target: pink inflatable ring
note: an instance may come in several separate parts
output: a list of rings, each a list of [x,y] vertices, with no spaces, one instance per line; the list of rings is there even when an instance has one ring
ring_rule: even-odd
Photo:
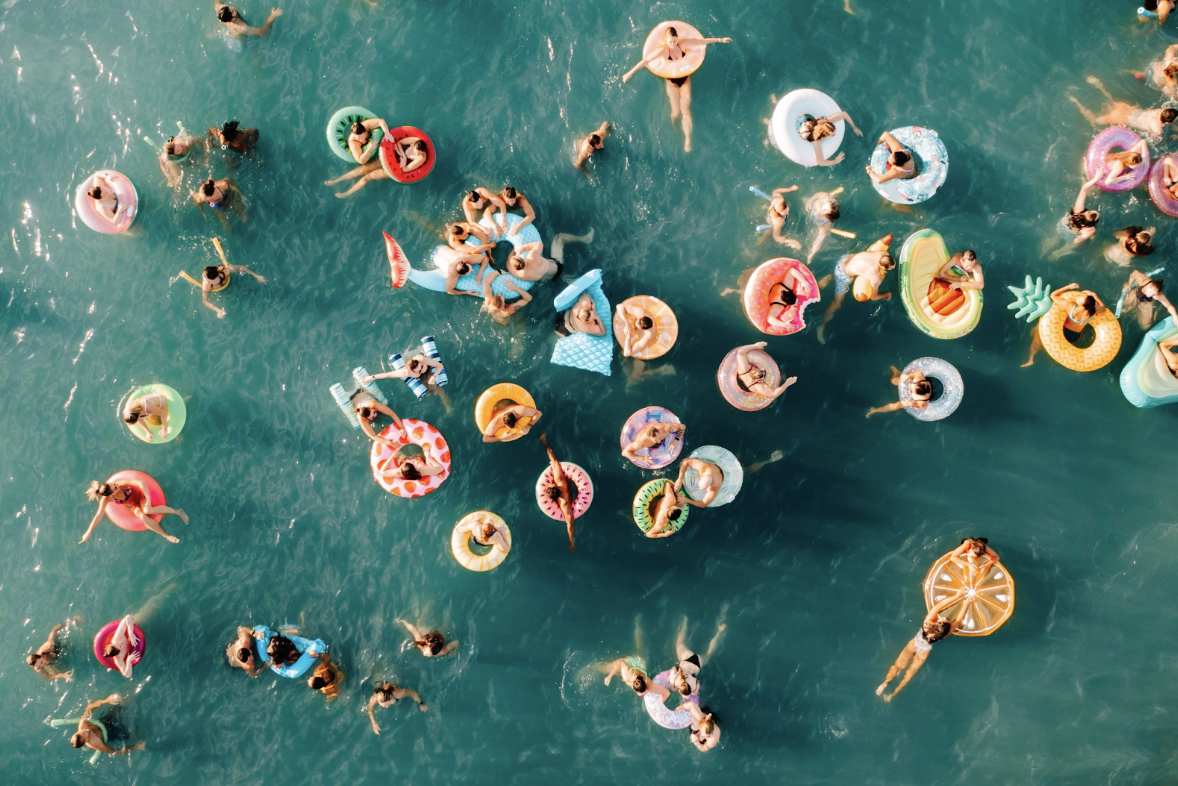
[[[105,234],[121,234],[131,226],[137,213],[138,200],[137,193],[131,181],[123,174],[113,170],[101,170],[81,181],[75,193],[75,209],[84,224],[94,231]],[[100,175],[105,177],[114,187],[114,195],[117,201],[117,220],[113,222],[98,212],[92,198],[87,194],[95,185],[95,178]]]
[[[803,312],[808,303],[820,301],[820,292],[814,276],[804,264],[794,259],[778,258],[763,262],[753,273],[745,287],[743,295],[744,310],[750,322],[764,333],[771,335],[789,335],[805,328]],[[772,300],[771,291],[779,284],[783,283],[792,270],[795,274],[791,287],[797,298],[796,304],[787,311],[787,326],[769,325],[768,317]]]
[[[408,433],[404,436],[394,423],[381,430],[380,435],[391,441],[405,441],[420,447],[431,463],[442,466],[442,471],[437,475],[427,475],[417,480],[408,480],[385,475],[383,470],[392,468],[395,451],[380,443],[373,441],[370,457],[370,465],[376,482],[388,492],[404,498],[415,498],[424,496],[439,488],[449,475],[451,467],[451,455],[447,442],[435,427],[423,421],[404,417],[401,421]]]
[[[584,469],[575,463],[561,462],[562,471],[575,494],[572,507],[574,519],[579,518],[588,510],[593,500],[594,492],[592,481]],[[554,520],[563,521],[564,517],[559,503],[547,497],[546,490],[553,482],[553,471],[550,465],[540,476],[535,487],[535,497],[538,505],[545,514]]]
[[[1127,128],[1120,126],[1112,126],[1098,133],[1090,144],[1084,160],[1085,172],[1088,178],[1094,177],[1096,172],[1107,168],[1106,159],[1107,155],[1117,148],[1127,151],[1142,141],[1139,135]],[[1144,183],[1150,171],[1150,159],[1147,151],[1141,164],[1131,170],[1134,177],[1111,186],[1104,184],[1103,179],[1096,185],[1104,191],[1113,192],[1125,192],[1135,189]]]
[[[121,620],[113,620],[99,630],[94,639],[93,646],[95,657],[106,669],[113,670],[118,669],[113,659],[107,657],[103,654],[106,647],[110,642]],[[143,632],[137,625],[132,625],[135,644],[129,662],[133,666],[139,663],[145,651],[145,638]]]
[[[1154,204],[1160,211],[1169,216],[1178,218],[1178,201],[1166,187],[1164,171],[1166,161],[1171,160],[1178,165],[1178,155],[1170,155],[1157,160],[1152,166],[1149,177],[1148,190]]]
[[[146,525],[133,513],[134,508],[142,505],[141,501],[136,504],[119,504],[109,500],[105,513],[110,522],[127,531],[141,531],[146,530]],[[111,476],[106,482],[112,484],[123,482],[138,481],[146,487],[148,492],[148,502],[153,506],[166,504],[165,496],[159,484],[152,477],[137,471],[121,471]],[[150,517],[158,522],[164,517],[160,514],[154,514]]]

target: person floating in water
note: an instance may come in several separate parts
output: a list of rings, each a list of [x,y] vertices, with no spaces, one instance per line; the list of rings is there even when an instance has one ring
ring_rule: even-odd
[[[408,136],[396,141],[393,147],[394,154],[401,170],[404,174],[408,174],[424,166],[428,161],[428,147],[423,139],[415,136]]]
[[[397,619],[396,622],[404,626],[413,638],[412,646],[416,647],[424,657],[430,658],[444,656],[453,652],[458,648],[458,641],[451,641],[447,643],[442,633],[436,630],[423,633],[421,629],[402,619]]]
[[[91,180],[93,184],[87,193],[88,198],[92,200],[94,211],[112,224],[118,224],[124,212],[132,206],[127,202],[120,204],[117,196],[116,185],[110,177],[100,172],[94,175]]]
[[[274,22],[283,12],[281,8],[273,7],[266,21],[261,27],[251,27],[244,19],[236,8],[219,2],[214,2],[214,8],[218,21],[223,25],[226,32],[235,37],[247,36],[264,37],[269,33]]]
[[[376,684],[366,707],[366,711],[371,723],[375,735],[380,735],[380,727],[375,718],[374,711],[375,707],[389,708],[396,704],[400,699],[409,698],[416,702],[421,712],[425,712],[429,709],[421,699],[417,692],[386,682],[381,682]]]
[[[570,551],[575,551],[575,523],[573,507],[574,497],[568,480],[559,461],[546,439],[546,434],[542,433],[539,438],[547,453],[552,471],[552,481],[544,490],[544,494],[559,505],[566,524]]]
[[[899,142],[890,132],[885,131],[879,138],[878,143],[886,144],[889,149],[889,154],[885,164],[885,174],[877,174],[868,164],[866,170],[873,182],[877,184],[896,179],[911,179],[917,176],[915,159],[912,151]]]
[[[1099,314],[1108,310],[1106,306],[1094,292],[1083,289],[1080,293],[1086,296],[1078,302],[1064,298],[1063,294],[1079,288],[1077,283],[1071,283],[1052,292],[1050,296],[1054,304],[1067,310],[1068,315],[1063,326],[1064,337],[1073,345],[1080,339],[1085,325]],[[1037,323],[1032,329],[1032,340],[1028,360],[1021,367],[1031,366],[1037,353],[1043,346]]]
[[[963,539],[959,545],[950,555],[949,559],[951,563],[971,576],[978,572],[977,580],[983,578],[999,561],[999,555],[988,547],[988,539],[983,537],[972,537]]]
[[[566,233],[558,233],[552,240],[550,247],[551,258],[543,257],[543,244],[539,242],[526,243],[511,252],[506,261],[507,272],[522,280],[542,282],[555,279],[563,273],[565,244],[573,242],[588,244],[594,240],[595,230],[591,227],[586,234],[578,236]]]
[[[34,652],[29,654],[26,659],[27,664],[36,672],[43,675],[50,681],[63,679],[68,682],[72,680],[72,671],[62,671],[55,665],[62,654],[62,649],[57,639],[57,635],[61,630],[81,621],[81,617],[74,617],[64,623],[59,623],[51,629],[45,642],[38,647]]]
[[[785,199],[784,194],[798,190],[800,186],[794,185],[789,187],[776,189],[772,192],[770,203],[767,209],[767,219],[770,224],[773,239],[777,242],[798,250],[802,247],[800,241],[782,235],[782,230],[789,216],[790,211],[789,206]]]
[[[541,411],[523,404],[514,404],[496,411],[482,434],[482,442],[487,443],[500,442],[505,439],[512,440],[527,434],[532,426],[536,424],[542,415]],[[509,433],[502,437],[496,436],[497,431],[504,428],[508,429]],[[520,421],[524,418],[530,418],[528,424],[520,426]]]
[[[152,443],[154,438],[149,426],[158,427],[160,439],[167,439],[169,432],[169,409],[167,399],[160,393],[156,392],[134,399],[129,399],[124,406],[123,420],[133,433],[142,430],[143,437],[147,443]]]
[[[1096,233],[1096,227],[1100,217],[1099,211],[1092,209],[1086,209],[1086,201],[1089,194],[1105,174],[1103,168],[1094,174],[1092,178],[1083,183],[1071,208],[1060,221],[1058,233],[1065,241],[1064,245],[1050,254],[1048,258],[1053,261],[1070,252],[1077,246],[1093,238]],[[1051,246],[1053,240],[1049,237],[1041,249],[1041,253],[1045,253]],[[1066,242],[1070,238],[1070,243]]]
[[[924,619],[920,630],[912,640],[908,642],[887,673],[884,682],[877,687],[876,694],[889,702],[905,687],[925,663],[931,650],[932,645],[960,629],[967,610],[975,602],[973,597],[962,600],[958,594],[943,600],[932,609]],[[959,601],[963,602],[962,607],[956,619],[951,622],[940,616],[940,612]],[[902,672],[905,674],[890,695],[885,693],[888,684]]]
[[[903,374],[897,367],[891,366],[891,383],[898,387],[905,382],[912,382],[911,400],[902,399],[896,402],[880,407],[873,407],[865,414],[868,419],[874,414],[891,412],[907,408],[922,411],[926,409],[932,397],[933,391],[932,384],[919,369]]]
[[[894,269],[896,265],[888,250],[894,236],[889,234],[872,245],[868,250],[843,257],[836,265],[833,275],[835,286],[835,297],[826,311],[822,322],[817,329],[817,337],[820,343],[825,343],[824,328],[842,306],[847,293],[853,291],[856,300],[863,301],[891,300],[892,294],[879,292],[888,271]],[[832,276],[828,274],[818,283],[822,289],[829,284]]]
[[[688,50],[716,43],[731,43],[731,38],[680,39],[675,27],[667,27],[664,33],[664,42],[649,56],[645,58],[623,75],[623,83],[628,82],[636,72],[655,60],[663,58],[673,62],[680,60],[687,56]],[[691,152],[692,119],[691,110],[691,74],[677,78],[665,78],[667,94],[670,102],[672,124],[682,115],[682,129],[685,137],[684,152]]]
[[[331,660],[329,653],[324,652],[316,655],[320,662],[316,664],[308,681],[309,687],[322,693],[327,697],[327,701],[331,701],[338,697],[341,691],[340,686],[344,678],[342,670],[335,664]]]
[[[495,236],[501,240],[505,235],[502,227],[507,225],[506,210],[506,205],[498,196],[487,189],[482,187],[476,187],[465,194],[461,204],[467,223],[477,224],[482,216],[488,218],[494,228]],[[497,222],[490,218],[495,211],[499,211],[501,220]]]
[[[1104,256],[1109,262],[1124,267],[1132,265],[1136,259],[1154,254],[1155,249],[1151,242],[1157,231],[1152,227],[1147,229],[1140,226],[1131,226],[1113,233],[1117,242],[1106,247],[1104,251]]]
[[[692,701],[684,704],[692,716],[692,722],[690,728],[690,740],[701,752],[706,752],[717,746],[720,739],[721,733],[717,720],[709,708],[696,706]]]
[[[1163,292],[1164,284],[1163,280],[1150,277],[1134,269],[1122,290],[1125,297],[1123,308],[1129,312],[1136,310],[1139,325],[1142,330],[1149,330],[1155,321],[1155,304],[1160,304],[1165,308],[1176,325],[1178,325],[1178,312],[1175,307]]]
[[[497,243],[485,229],[477,224],[465,222],[456,222],[445,226],[444,236],[449,247],[453,250],[462,254],[484,254],[495,248]],[[472,237],[478,241],[478,245],[469,245],[466,241]]]
[[[633,462],[637,462],[641,458],[636,451],[644,449],[654,449],[666,443],[670,446],[677,442],[682,442],[686,429],[686,424],[680,423],[666,423],[657,422],[649,424],[641,429],[629,444],[623,447],[621,452],[623,456]]]
[[[193,151],[198,147],[202,148],[205,153],[205,163],[208,164],[209,152],[208,143],[200,137],[190,135],[170,136],[162,148],[158,159],[161,172],[165,175],[167,184],[171,188],[177,188],[181,183],[183,175],[181,164],[189,160]]]
[[[242,265],[233,265],[228,262],[221,245],[218,239],[214,238],[213,242],[221,261],[221,265],[206,266],[202,271],[200,286],[202,304],[216,313],[218,318],[225,318],[226,310],[211,303],[209,299],[209,293],[225,288],[228,284],[230,273],[246,273],[262,284],[267,283],[266,279],[253,271],[249,267]]]
[[[816,192],[805,202],[805,208],[811,219],[819,228],[808,252],[806,264],[809,265],[829,234],[834,230],[834,222],[840,218],[840,206],[836,197],[844,189],[840,187],[830,192]],[[854,237],[849,232],[845,234]]]
[[[203,217],[203,204],[208,204],[221,223],[226,233],[230,233],[231,229],[225,213],[226,208],[233,210],[243,222],[248,222],[248,216],[243,203],[243,196],[233,180],[227,178],[219,180],[210,178],[191,194]]]
[[[1178,43],[1168,46],[1161,60],[1152,62],[1143,72],[1134,72],[1135,77],[1160,91],[1169,99],[1178,99]]]
[[[1115,100],[1096,76],[1088,76],[1086,81],[1097,88],[1109,101],[1102,108],[1099,116],[1089,110],[1074,96],[1067,96],[1078,108],[1086,119],[1094,126],[1126,126],[1142,132],[1150,141],[1159,142],[1166,126],[1172,124],[1178,117],[1178,109],[1171,108],[1153,109],[1143,109],[1127,102]]]
[[[982,267],[976,256],[975,251],[967,249],[952,256],[938,272],[937,278],[947,282],[950,290],[982,290],[984,286],[984,275]],[[955,268],[961,270],[964,274],[959,274],[954,271]]]
[[[675,646],[678,663],[669,671],[668,680],[670,685],[681,697],[681,706],[688,704],[686,698],[699,692],[698,675],[703,665],[707,663],[714,653],[719,640],[726,628],[726,624],[722,621],[718,623],[716,632],[711,640],[705,653],[699,655],[687,648],[685,639],[689,619],[684,616],[676,638]]]
[[[232,668],[239,668],[243,670],[251,677],[257,677],[265,668],[256,655],[253,632],[251,628],[241,626],[237,627],[237,637],[226,647],[225,654],[227,661]]]
[[[590,159],[594,152],[604,149],[604,139],[609,136],[612,129],[609,121],[604,121],[598,129],[577,143],[577,153],[573,166],[584,170],[586,162]]]
[[[93,717],[94,711],[99,707],[106,705],[118,705],[122,698],[117,694],[112,694],[106,698],[94,701],[87,704],[81,717],[77,719],[77,730],[70,738],[71,745],[76,749],[87,748],[110,755],[126,755],[135,750],[144,750],[146,746],[144,741],[117,749],[109,748],[108,743],[108,729],[104,722]],[[69,719],[70,723],[75,719]]]
[[[259,131],[253,128],[241,129],[238,121],[234,120],[224,123],[220,129],[214,128],[208,128],[209,146],[218,145],[221,150],[241,155],[248,155],[252,153],[259,137]]]

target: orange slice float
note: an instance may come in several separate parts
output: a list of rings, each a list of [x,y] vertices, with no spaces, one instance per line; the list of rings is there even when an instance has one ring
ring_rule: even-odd
[[[942,616],[952,621],[960,615],[963,601],[968,597],[975,598],[955,635],[968,636],[983,636],[991,634],[1009,619],[1015,607],[1015,589],[1013,580],[1001,562],[985,560],[980,561],[977,567],[962,567],[949,561],[950,552],[937,560],[930,569],[923,583],[926,608],[930,610],[947,597],[958,595],[959,600],[942,611]],[[991,568],[983,574],[983,570],[992,564]]]

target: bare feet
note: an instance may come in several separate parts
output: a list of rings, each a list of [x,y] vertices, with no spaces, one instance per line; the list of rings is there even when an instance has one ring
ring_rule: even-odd
[[[825,325],[820,325],[817,329],[817,339],[819,343],[824,345],[825,343],[824,331]]]
[[[176,509],[175,512],[178,517],[180,517],[184,524],[187,525],[189,524],[189,518],[184,511],[180,509]]]
[[[886,688],[887,684],[888,683],[884,683],[877,687],[875,692],[877,696],[882,696]]]

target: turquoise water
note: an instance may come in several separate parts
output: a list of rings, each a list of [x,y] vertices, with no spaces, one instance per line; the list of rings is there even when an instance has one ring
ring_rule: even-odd
[[[1178,540],[1166,487],[1176,409],[1134,410],[1115,381],[1141,335],[1128,321],[1118,361],[1088,376],[1066,371],[1046,357],[1022,371],[1029,327],[1010,318],[1004,286],[1032,272],[1056,286],[1075,280],[1113,301],[1123,279],[1093,243],[1055,263],[1040,258],[1039,245],[1074,198],[1090,129],[1064,96],[1069,89],[1094,109],[1100,96],[1082,78],[1095,72],[1115,94],[1144,105],[1160,97],[1131,77],[1172,42],[1172,28],[1136,27],[1130,2],[945,4],[842,2],[595,4],[287,4],[271,35],[232,52],[216,34],[207,4],[7,2],[2,9],[0,144],[11,251],[4,254],[3,471],[0,612],[12,631],[0,648],[5,779],[12,782],[385,783],[712,782],[724,776],[750,783],[1156,783],[1173,764],[1172,556]],[[914,329],[899,302],[845,306],[819,346],[813,332],[770,340],[769,350],[799,383],[768,411],[741,414],[719,398],[713,371],[729,348],[760,339],[731,294],[741,272],[779,252],[753,236],[764,207],[746,188],[796,184],[794,232],[802,194],[845,185],[842,227],[870,239],[934,226],[953,248],[976,248],[990,282],[981,327],[961,340],[939,343]],[[543,236],[596,229],[593,245],[568,247],[570,273],[603,267],[609,299],[653,293],[674,306],[682,329],[664,375],[635,384],[550,365],[552,285],[507,328],[478,315],[473,302],[411,288],[390,291],[380,231],[389,230],[419,267],[465,188],[510,182],[533,200]],[[397,412],[434,422],[452,446],[455,472],[439,492],[411,503],[390,497],[370,478],[365,441],[347,428],[326,387],[433,332],[450,367],[453,412],[385,383]],[[685,530],[667,541],[642,540],[628,515],[631,496],[649,477],[618,456],[616,432],[634,409],[665,404],[688,422],[688,447],[721,443],[750,465],[783,455],[749,477],[736,505],[693,513]],[[970,534],[987,535],[1018,583],[1017,612],[995,636],[946,642],[896,702],[883,704],[872,691],[924,615],[919,583],[936,557]],[[701,679],[725,737],[707,756],[651,722],[627,690],[592,677],[591,662],[630,653],[637,614],[651,664],[668,668],[682,615],[701,649],[722,617],[729,629]],[[569,555],[562,526],[537,513],[531,489],[546,460],[534,440],[484,447],[470,417],[477,394],[498,380],[518,380],[534,393],[553,447],[591,472],[598,492]],[[408,187],[380,181],[345,203],[320,184],[345,166],[325,149],[322,126],[337,107],[359,103],[432,135],[440,161],[427,181]],[[232,169],[214,155],[212,172],[235,178],[252,217],[229,235],[163,186],[150,139],[233,119],[262,130],[257,158]],[[301,684],[227,669],[221,653],[237,624],[298,622],[329,645],[347,674],[343,697],[329,705]],[[874,135],[910,123],[936,128],[951,153],[949,180],[936,198],[906,215],[885,206],[862,174]],[[867,134],[844,141],[847,160],[829,171],[801,170],[766,143],[770,96],[812,86],[833,94]],[[671,17],[735,42],[713,48],[693,81],[696,151],[685,157],[660,84],[646,72],[621,85],[649,27]],[[90,544],[76,545],[93,511],[81,495],[87,483],[128,467],[151,473],[193,522],[164,521],[181,545],[101,525]],[[863,420],[865,410],[892,400],[887,367],[929,354],[946,358],[965,376],[966,401],[948,421],[925,425],[901,413]],[[48,722],[116,689],[127,696],[120,719],[147,752],[90,766]],[[97,236],[72,216],[73,188],[101,166],[122,170],[138,185],[142,212],[127,236]],[[130,439],[116,413],[131,388],[159,380],[190,396],[183,436],[163,447]],[[516,543],[508,562],[490,574],[469,574],[447,552],[454,521],[484,507],[507,519]],[[100,670],[88,650],[96,629],[152,600],[147,654],[132,683]],[[271,283],[237,280],[218,300],[230,313],[218,321],[174,274],[210,263],[212,236]],[[85,622],[65,643],[75,682],[47,684],[21,662],[54,623],[77,613]],[[1158,224],[1161,265],[1176,234],[1141,193],[1098,196],[1102,242],[1127,223]],[[391,676],[421,693],[431,710],[385,709],[377,738],[361,713],[374,680]],[[399,617],[437,625],[462,644],[457,657],[434,663],[405,650]],[[569,166],[569,146],[607,118],[617,130],[588,177]],[[853,244],[832,237],[813,265],[820,276]],[[258,24],[266,7],[241,7]]]

